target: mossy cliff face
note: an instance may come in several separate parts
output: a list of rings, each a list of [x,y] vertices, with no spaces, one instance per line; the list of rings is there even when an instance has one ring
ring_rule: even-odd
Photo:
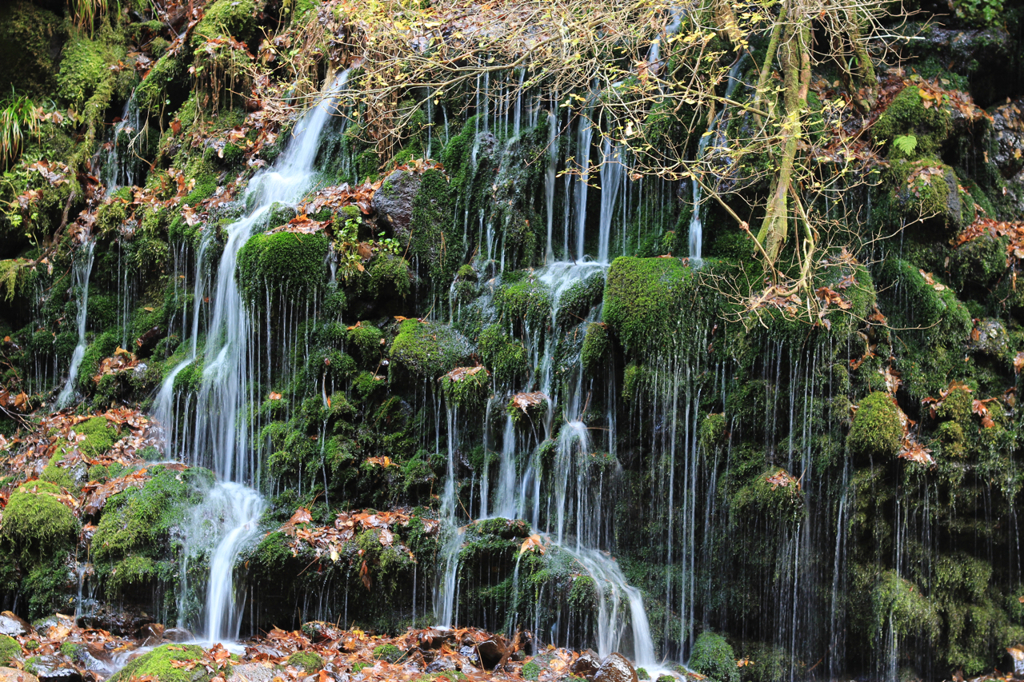
[[[84,27],[24,0],[0,8],[0,83],[44,116],[2,176],[0,211],[0,434],[0,551],[0,602],[33,617],[74,610],[81,574],[85,591],[168,622],[197,616],[208,556],[199,551],[184,562],[183,528],[214,476],[203,469],[153,463],[208,454],[159,444],[151,417],[162,384],[174,367],[172,432],[181,435],[213,373],[213,281],[237,284],[251,333],[245,404],[238,417],[251,442],[252,481],[268,499],[259,534],[235,569],[251,600],[242,632],[321,618],[394,633],[433,618],[448,542],[457,542],[458,624],[534,633],[538,643],[593,645],[602,585],[573,554],[574,543],[606,551],[644,598],[657,655],[683,661],[715,682],[779,682],[795,675],[933,680],[992,671],[1005,647],[1024,643],[1018,511],[1024,476],[1018,389],[1024,343],[1024,303],[1015,233],[980,220],[1020,221],[1019,129],[1011,75],[997,89],[976,60],[1019,53],[1019,3],[1005,3],[1008,32],[993,46],[983,10],[960,2],[905,72],[884,69],[878,107],[850,115],[841,75],[815,66],[801,151],[818,163],[801,188],[834,181],[831,198],[806,205],[817,239],[806,288],[789,289],[807,264],[788,243],[774,273],[765,271],[748,232],[711,196],[698,209],[705,237],[703,263],[687,260],[692,186],[634,173],[628,154],[619,184],[607,186],[598,166],[615,123],[596,119],[590,148],[579,148],[588,93],[549,92],[508,105],[522,72],[492,72],[487,96],[473,84],[443,92],[411,90],[394,102],[397,148],[379,142],[359,93],[361,71],[348,72],[357,108],[331,122],[318,144],[315,180],[296,205],[273,204],[239,253],[236,273],[218,273],[229,226],[257,202],[247,183],[287,150],[302,102],[359,51],[356,24],[337,25],[338,4],[205,1],[199,23],[168,26],[141,2]],[[663,101],[632,125],[688,162],[694,158],[709,112]],[[756,222],[775,159],[751,153],[732,169],[724,152],[713,160],[729,210]],[[73,280],[87,232],[94,245],[82,356],[65,433],[47,419],[80,341],[76,320],[82,288]],[[756,70],[748,64],[722,118],[723,145],[755,126],[753,92]],[[170,661],[200,655],[188,647],[153,650],[118,676],[197,682]],[[865,126],[850,167],[831,157],[832,124]],[[686,70],[665,40],[660,82],[668,94]],[[102,187],[113,159],[133,159],[133,187]],[[992,120],[969,106],[968,93],[990,92]],[[763,61],[768,35],[749,37],[754,63]],[[298,542],[297,530],[332,538],[329,546]],[[456,528],[438,525],[443,501],[452,505]],[[725,38],[712,37],[708,50],[729,60]],[[604,227],[610,262],[595,261]],[[310,522],[287,525],[298,508],[309,511]],[[322,664],[297,656],[294,666],[311,672]],[[585,195],[580,170],[583,158],[592,162]],[[328,25],[338,34],[313,40]]]

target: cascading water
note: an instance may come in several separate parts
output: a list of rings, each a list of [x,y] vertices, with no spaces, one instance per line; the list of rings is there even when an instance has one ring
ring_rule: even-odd
[[[689,254],[690,262],[693,267],[699,267],[702,261],[702,246],[703,242],[702,221],[700,214],[703,195],[703,187],[696,179],[692,179],[692,210],[689,228]],[[699,140],[696,160],[698,164],[703,163],[709,151],[709,143],[714,142],[713,148],[724,150],[728,144],[726,133],[721,125],[728,108],[727,102],[722,107],[713,119],[707,130]],[[745,54],[739,57],[729,72],[725,95],[726,100],[730,99],[739,83],[739,72],[745,60]]]
[[[56,401],[56,408],[62,408],[68,406],[74,397],[74,390],[75,380],[84,357],[87,343],[85,336],[86,330],[89,284],[94,260],[94,251],[95,243],[90,232],[85,232],[84,239],[73,267],[73,282],[79,293],[78,308],[76,318],[78,337],[78,342],[73,353],[66,382]]]
[[[205,607],[205,638],[210,641],[237,639],[241,622],[241,609],[237,603],[233,569],[239,553],[255,536],[265,501],[253,486],[258,486],[258,466],[251,448],[252,434],[245,411],[254,400],[249,343],[251,324],[235,275],[239,251],[266,217],[273,203],[295,204],[311,186],[320,137],[331,118],[334,101],[348,81],[347,69],[336,78],[321,102],[297,123],[293,136],[278,162],[269,170],[253,178],[246,193],[246,203],[252,207],[247,215],[226,228],[226,240],[210,294],[212,307],[203,348],[204,367],[191,430],[191,445],[177,437],[173,390],[176,376],[199,357],[199,311],[194,312],[190,358],[176,366],[164,381],[156,402],[156,414],[165,427],[168,449],[197,464],[211,465],[218,479],[196,514],[195,528],[214,525],[207,547],[212,549]],[[196,272],[201,272],[213,231],[207,231],[197,257]],[[203,299],[203,279],[197,276],[195,301]]]

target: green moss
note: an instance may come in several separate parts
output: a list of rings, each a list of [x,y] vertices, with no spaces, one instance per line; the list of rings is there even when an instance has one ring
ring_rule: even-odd
[[[537,279],[529,277],[502,287],[495,293],[494,304],[502,317],[517,329],[522,329],[524,325],[533,330],[542,329],[551,317],[552,296],[548,287]]]
[[[120,339],[120,330],[114,329],[106,331],[98,336],[86,348],[78,374],[77,383],[80,389],[92,389],[95,385],[91,377],[98,372],[101,361],[105,358],[113,355]]]
[[[698,436],[701,446],[706,450],[711,450],[723,441],[726,432],[727,422],[724,413],[712,413],[707,415],[701,423]]]
[[[391,347],[390,355],[394,363],[404,368],[414,375],[435,380],[461,363],[469,353],[469,347],[464,337],[452,328],[438,323],[423,323],[417,320],[405,320],[401,325],[397,336]]]
[[[911,85],[903,89],[892,101],[872,127],[872,133],[876,141],[881,144],[886,144],[890,158],[921,158],[937,154],[941,145],[952,131],[952,117],[947,107],[934,105],[926,109],[921,95],[922,91],[916,86]],[[913,151],[908,155],[892,142],[899,135],[913,135],[916,141]]]
[[[293,304],[303,303],[327,284],[325,260],[329,249],[329,241],[324,234],[303,234],[287,232],[255,235],[248,240],[238,253],[238,278],[240,287],[247,304],[260,308],[266,305],[268,288],[271,292],[271,304],[280,295]]]
[[[57,58],[54,48],[59,46],[66,34],[66,26],[58,16],[25,0],[15,0],[4,5],[0,10],[0,61],[5,67],[0,73],[0,92],[9,95],[12,91],[36,97],[52,96],[55,89],[55,77]]]
[[[589,323],[586,327],[584,340],[581,352],[581,364],[588,371],[594,373],[607,365],[610,353],[611,345],[606,326],[600,323]]]
[[[491,370],[495,383],[499,385],[511,385],[526,376],[529,370],[528,354],[526,348],[521,342],[515,341],[505,333],[501,325],[495,324],[484,328],[480,335],[478,349],[484,364]]]
[[[368,268],[369,280],[368,290],[378,299],[389,302],[406,298],[410,292],[411,288],[410,268],[408,262],[403,258],[392,254],[382,253],[373,258]]]
[[[524,663],[521,669],[521,674],[524,679],[533,681],[537,680],[541,671],[540,665],[533,661],[529,661]]]
[[[392,663],[396,663],[404,657],[405,653],[395,645],[391,644],[385,644],[375,647],[372,651],[373,657],[377,660],[383,660]]]
[[[0,634],[0,667],[5,667],[10,665],[16,658],[20,658],[21,654],[21,647],[16,640],[6,635]]]
[[[769,479],[786,479],[789,473],[777,467],[773,467],[756,475],[733,496],[731,511],[735,518],[753,517],[760,516],[794,527],[805,518],[805,509],[803,495],[797,484],[789,476],[790,484],[782,485]]]
[[[203,666],[199,666],[192,670],[182,667],[175,667],[172,662],[179,661],[196,661],[203,657],[203,648],[196,645],[165,644],[133,660],[112,677],[107,682],[128,682],[133,679],[152,677],[158,682],[208,682],[214,675]]]
[[[52,463],[46,466],[40,476],[40,480],[51,483],[63,489],[71,491],[76,495],[78,492],[78,488],[68,471]]]
[[[78,445],[80,452],[91,458],[95,458],[109,451],[118,439],[117,426],[103,417],[94,417],[77,425],[76,430],[78,434],[83,434],[87,437]]]
[[[461,407],[479,407],[485,403],[489,394],[490,383],[489,376],[485,368],[480,368],[478,371],[464,374],[454,380],[448,373],[441,378],[441,387],[447,403],[451,405],[457,405]]]
[[[975,206],[970,194],[960,190],[960,180],[954,169],[931,157],[918,161],[893,160],[887,173],[887,185],[893,193],[893,203],[898,214],[905,220],[939,221],[950,229],[957,229],[974,221],[975,215]],[[932,240],[945,237],[944,233],[929,230],[927,224],[910,230],[913,234],[922,239]]]
[[[733,650],[724,637],[709,631],[703,631],[698,637],[694,644],[688,666],[714,682],[739,682],[739,675]]]
[[[970,428],[973,400],[972,394],[966,387],[960,386],[950,390],[936,411],[939,418],[953,421],[961,427],[961,437],[963,434],[962,428]]]
[[[414,259],[418,258],[426,267],[427,273],[437,291],[447,287],[460,263],[464,249],[462,230],[454,227],[454,208],[447,178],[441,171],[432,169],[423,173],[419,190],[413,200],[410,222],[410,232],[407,238],[409,255]]]
[[[83,662],[86,660],[85,655],[87,652],[85,645],[79,642],[66,641],[60,645],[60,652],[64,655],[76,662]]]
[[[618,257],[612,264],[605,284],[603,318],[617,333],[626,349],[633,353],[642,352],[658,344],[663,344],[672,336],[674,323],[680,313],[681,297],[693,277],[692,272],[677,259]]]
[[[181,58],[176,55],[165,54],[158,59],[138,87],[136,91],[136,102],[140,110],[155,114],[164,110],[166,103],[168,88],[184,76],[186,71]],[[190,119],[182,123],[191,123]]]
[[[565,327],[572,326],[584,321],[592,308],[600,303],[603,295],[604,287],[604,274],[596,273],[586,278],[575,282],[560,295],[556,324]]]
[[[40,561],[69,549],[79,527],[79,522],[70,510],[55,497],[60,494],[60,489],[51,483],[35,481],[21,486],[11,495],[4,512],[0,534],[0,542],[5,545],[9,556],[19,556],[22,561],[29,563]]]
[[[873,618],[873,634],[879,638],[890,625],[901,639],[910,635],[921,636],[930,641],[939,636],[940,622],[934,607],[915,584],[900,577],[894,571],[886,570],[877,579],[871,593],[871,606]]]
[[[355,348],[364,364],[376,366],[380,359],[385,348],[383,335],[380,329],[366,322],[361,322],[348,331],[348,342],[350,346]]]
[[[206,7],[203,18],[196,27],[193,42],[198,45],[201,41],[214,38],[231,36],[242,42],[247,42],[253,37],[256,26],[256,7],[253,0],[218,0]]]
[[[135,555],[126,558],[116,563],[110,571],[105,585],[107,595],[112,597],[123,593],[126,588],[134,586],[143,586],[147,584],[157,576],[157,569],[156,562],[149,557]]]
[[[650,675],[646,669],[642,667],[636,669],[637,677],[640,681],[647,680],[651,680]]]
[[[873,392],[863,399],[860,403],[846,442],[851,452],[856,455],[887,457],[895,456],[899,451],[903,434],[897,407],[889,395],[882,392]]]
[[[309,651],[297,651],[287,658],[287,664],[298,668],[308,674],[312,674],[317,672],[323,668],[325,664],[323,658],[315,652]]]
[[[57,79],[57,94],[69,103],[73,108],[80,110],[95,91],[98,85],[109,78],[110,55],[107,46],[78,34],[65,45],[62,53],[60,70]]]

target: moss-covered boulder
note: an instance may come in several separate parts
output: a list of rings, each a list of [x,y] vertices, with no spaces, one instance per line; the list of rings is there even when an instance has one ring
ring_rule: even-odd
[[[895,456],[899,451],[902,439],[902,429],[898,409],[891,396],[883,392],[873,392],[860,402],[847,439],[848,446],[852,454],[873,457],[882,457]]]
[[[423,378],[436,379],[457,366],[469,355],[470,347],[468,341],[456,330],[446,325],[438,323],[425,323],[418,320],[405,320],[401,325],[397,336],[391,347],[390,354],[393,364],[403,368],[413,375]]]
[[[15,0],[0,7],[0,62],[5,66],[0,72],[0,91],[5,97],[13,91],[33,97],[50,97],[55,89],[56,58],[62,38],[66,35],[66,27],[58,16],[25,0]]]
[[[20,486],[12,494],[4,511],[0,533],[0,540],[9,556],[17,556],[21,561],[32,564],[40,562],[69,549],[79,529],[79,523],[73,512],[58,499],[62,491],[56,485],[42,481],[34,481]]]
[[[546,326],[550,319],[553,297],[549,287],[535,277],[527,277],[504,286],[495,293],[494,304],[500,315],[510,326],[519,331],[530,330],[535,333]]]
[[[247,42],[253,38],[256,26],[257,3],[253,0],[217,0],[206,7],[203,17],[195,29],[193,40],[196,44],[219,37],[232,37],[243,42]]]
[[[214,675],[204,666],[198,665],[190,670],[187,666],[175,667],[174,662],[195,661],[203,658],[203,649],[196,645],[165,644],[133,660],[107,681],[110,682],[129,682],[134,679],[151,678],[159,682],[208,682]]]
[[[703,675],[713,682],[739,682],[739,674],[735,656],[732,647],[721,635],[708,631],[704,631],[698,637],[694,644],[688,664],[690,668]]]
[[[312,674],[317,672],[323,668],[325,663],[322,657],[316,653],[311,651],[297,651],[287,658],[287,664],[295,667],[308,674]]]
[[[485,367],[481,366],[457,368],[446,374],[440,379],[442,392],[448,404],[463,407],[477,407],[485,403],[488,397],[490,385],[489,375]]]
[[[581,363],[585,370],[595,373],[603,367],[607,366],[611,345],[606,325],[599,323],[588,323],[586,327],[585,335],[581,353]]]
[[[671,338],[674,324],[680,314],[680,298],[693,278],[692,270],[681,263],[680,259],[620,257],[613,261],[605,283],[603,316],[605,321],[616,332],[626,349],[632,353],[639,353],[658,344],[663,344]]]
[[[511,338],[498,323],[483,328],[478,341],[478,349],[481,357],[486,366],[491,370],[495,383],[499,385],[510,385],[525,377],[529,370],[529,362],[527,350],[522,343]]]
[[[21,645],[14,639],[4,634],[0,634],[0,666],[9,666],[11,662],[21,656]]]
[[[323,233],[311,234],[283,232],[254,235],[247,241],[238,253],[238,278],[242,295],[251,306],[262,307],[266,305],[267,291],[271,291],[271,304],[278,295],[294,304],[303,303],[327,284],[326,260],[329,250],[329,241]]]
[[[910,85],[902,90],[891,102],[872,127],[872,135],[879,144],[885,144],[891,159],[916,159],[937,154],[942,144],[952,131],[952,117],[948,108],[938,105],[933,94],[914,85]],[[902,135],[913,139],[904,141],[898,140]]]

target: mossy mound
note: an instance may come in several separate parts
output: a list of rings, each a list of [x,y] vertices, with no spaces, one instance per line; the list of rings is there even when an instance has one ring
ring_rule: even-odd
[[[16,640],[6,635],[0,634],[0,667],[9,666],[13,660],[20,657],[21,653],[21,646]]]
[[[612,264],[605,284],[603,316],[606,323],[615,330],[628,352],[640,353],[671,338],[673,327],[679,315],[681,296],[693,279],[692,269],[684,266],[680,260],[669,258],[650,258],[618,257]]]
[[[297,651],[287,658],[287,664],[298,668],[306,673],[311,674],[315,673],[324,668],[324,661],[322,657],[315,652],[307,651]]]
[[[217,0],[206,7],[202,20],[196,26],[193,42],[197,44],[204,40],[208,40],[219,37],[233,37],[242,42],[247,42],[253,37],[256,27],[256,3],[252,0]]]
[[[473,368],[459,368],[443,376],[440,381],[443,394],[447,403],[464,407],[474,407],[482,405],[488,398],[490,385],[489,376],[484,366]]]
[[[5,509],[0,530],[0,542],[6,546],[10,556],[19,556],[21,560],[30,563],[40,562],[69,548],[79,529],[79,523],[70,509],[56,498],[62,492],[54,484],[41,481],[34,481],[18,487],[11,496]]]
[[[522,343],[514,340],[505,332],[501,325],[493,324],[484,328],[479,337],[478,350],[485,365],[491,370],[495,383],[499,385],[510,385],[526,376],[529,370],[529,363],[527,350]]]
[[[134,679],[151,678],[159,682],[208,682],[214,675],[203,666],[197,666],[191,670],[184,667],[175,667],[172,662],[200,660],[203,656],[203,649],[196,645],[185,645],[165,644],[133,660],[107,681],[110,682],[129,682]]]
[[[436,379],[460,364],[468,355],[470,351],[469,344],[461,334],[447,325],[436,323],[423,323],[417,320],[405,320],[401,325],[397,336],[391,347],[390,355],[395,364],[404,368],[415,376]]]
[[[461,228],[455,228],[453,200],[447,177],[441,171],[432,169],[423,172],[420,186],[413,200],[407,242],[410,256],[426,266],[426,272],[437,291],[447,287],[459,266],[465,247]],[[398,237],[401,241],[404,237],[399,233]]]
[[[935,155],[952,130],[952,117],[947,107],[935,106],[934,97],[928,109],[924,106],[928,94],[916,86],[912,85],[903,89],[891,102],[872,127],[872,134],[877,142],[886,145],[891,159],[908,158],[912,159]],[[901,135],[913,136],[913,144],[902,146],[894,142],[895,138]]]
[[[898,409],[889,395],[882,392],[873,392],[863,399],[860,403],[847,439],[849,450],[855,455],[887,457],[896,455],[899,451],[902,438],[902,430]]]
[[[268,288],[272,292],[271,303],[277,294],[293,304],[303,303],[327,284],[326,259],[329,249],[329,241],[324,234],[305,234],[286,232],[278,232],[270,234],[253,235],[238,253],[238,279],[242,294],[248,304],[255,307],[266,306]]]
[[[375,647],[372,651],[373,657],[377,660],[383,660],[392,663],[396,663],[406,654],[394,644],[386,644]]]
[[[586,327],[585,335],[581,353],[581,364],[588,371],[594,373],[606,365],[610,353],[611,345],[606,326],[600,323],[589,323]]]
[[[0,62],[6,67],[0,71],[0,91],[5,97],[13,91],[36,97],[51,96],[55,88],[56,52],[53,48],[59,45],[66,29],[58,16],[25,0],[15,0],[0,7]]]
[[[534,278],[529,277],[500,288],[494,296],[494,304],[502,318],[516,329],[521,329],[525,326],[535,331],[544,327],[550,319],[553,299],[550,290],[545,284]]]
[[[75,429],[77,433],[86,435],[85,439],[78,445],[80,451],[91,458],[95,458],[109,451],[118,439],[117,429],[115,425],[103,417],[94,417],[77,425]]]
[[[739,674],[734,653],[732,647],[721,635],[708,631],[703,631],[698,637],[694,644],[690,659],[688,664],[690,668],[704,675],[713,682],[739,682]]]

